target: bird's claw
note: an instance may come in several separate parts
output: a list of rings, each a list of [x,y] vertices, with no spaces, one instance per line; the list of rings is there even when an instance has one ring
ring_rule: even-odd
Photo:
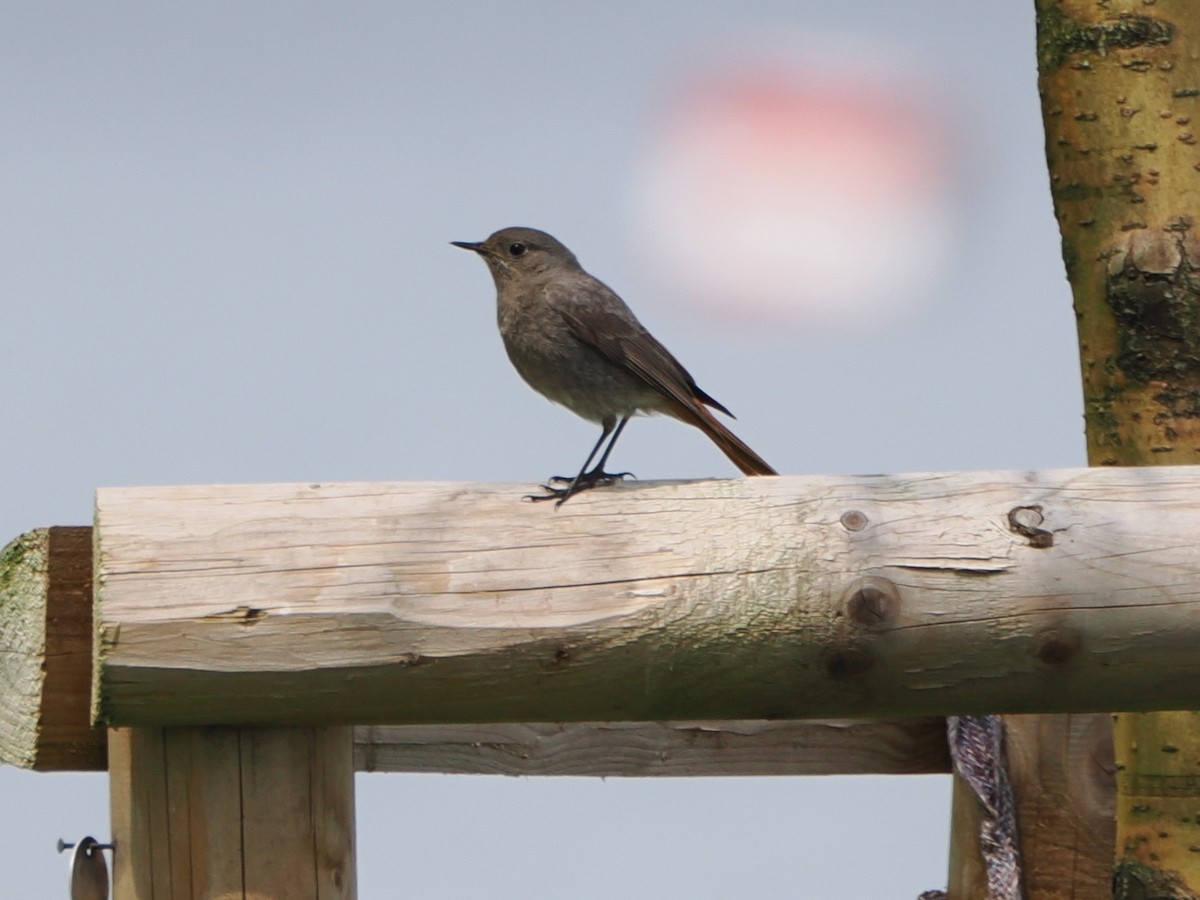
[[[607,486],[619,482],[628,477],[636,480],[636,474],[627,471],[617,473],[593,472],[584,475],[579,478],[580,487]],[[555,475],[549,478],[547,482],[570,485],[575,479],[571,477]],[[543,485],[541,487],[551,490],[556,490]]]
[[[535,502],[557,499],[556,506],[564,502],[568,493],[567,488],[554,488],[544,484],[539,486],[548,493],[542,494],[530,494],[524,495],[523,499],[528,501]]]
[[[525,499],[534,502],[549,500],[555,500],[558,507],[573,495],[595,487],[604,487],[621,482],[625,477],[636,478],[632,472],[608,473],[595,470],[575,478],[554,475],[539,487],[547,493],[525,495]],[[562,484],[566,487],[555,487],[554,484]]]

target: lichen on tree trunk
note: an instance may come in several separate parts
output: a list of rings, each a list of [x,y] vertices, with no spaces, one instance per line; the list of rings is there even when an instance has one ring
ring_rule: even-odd
[[[1195,464],[1200,461],[1200,243],[1196,236],[1200,192],[1200,16],[1194,0],[1038,0],[1038,63],[1051,185],[1077,317],[1089,461],[1093,465]],[[1187,712],[1118,716],[1114,737],[1117,771],[1117,868],[1113,886],[1117,897],[1144,896],[1151,884],[1161,897],[1192,897],[1200,884],[1200,772],[1181,773],[1177,762],[1200,751],[1200,716]]]
[[[1051,185],[1078,322],[1090,462],[1096,466],[1200,462],[1200,250],[1194,223],[1200,204],[1200,82],[1200,16],[1191,0],[1125,0],[1111,3],[1039,1],[1038,58]]]

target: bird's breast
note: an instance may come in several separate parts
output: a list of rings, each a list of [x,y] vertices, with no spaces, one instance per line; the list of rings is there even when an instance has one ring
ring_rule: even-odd
[[[564,406],[586,419],[599,422],[607,417],[628,415],[640,409],[648,409],[657,402],[658,396],[624,368],[607,359],[576,336],[562,316],[545,302],[507,303],[501,301],[498,310],[499,329],[510,361],[528,384],[548,399]]]

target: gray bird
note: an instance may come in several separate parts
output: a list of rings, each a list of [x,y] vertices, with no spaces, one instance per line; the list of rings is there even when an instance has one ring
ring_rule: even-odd
[[[553,476],[550,481],[563,487],[542,486],[548,493],[529,497],[534,500],[556,499],[558,506],[574,494],[592,487],[611,484],[629,473],[606,473],[603,468],[628,419],[638,412],[667,414],[699,428],[747,475],[776,475],[776,471],[711,414],[706,406],[732,416],[728,409],[698,387],[693,378],[665,347],[649,333],[617,294],[583,269],[573,253],[551,235],[533,228],[511,227],[496,232],[482,242],[450,242],[479,254],[488,266],[497,288],[498,324],[508,356],[523,379],[543,396],[602,426],[602,433],[576,477]],[[610,439],[594,469],[587,468],[611,434]]]

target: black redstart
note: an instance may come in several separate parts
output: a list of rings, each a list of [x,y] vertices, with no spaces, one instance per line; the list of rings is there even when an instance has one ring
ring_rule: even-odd
[[[555,476],[549,480],[563,487],[542,486],[548,493],[529,497],[534,500],[556,499],[558,506],[578,491],[612,483],[629,473],[606,473],[603,468],[628,419],[638,412],[667,414],[699,428],[747,475],[776,475],[776,471],[711,414],[706,406],[733,416],[725,407],[702,390],[673,355],[646,330],[618,295],[583,269],[572,252],[549,234],[531,228],[511,227],[496,232],[482,242],[451,242],[456,246],[477,252],[489,267],[497,289],[498,324],[509,359],[526,382],[545,397],[602,426],[602,433],[576,477]],[[611,434],[611,438],[593,470],[588,466]]]

